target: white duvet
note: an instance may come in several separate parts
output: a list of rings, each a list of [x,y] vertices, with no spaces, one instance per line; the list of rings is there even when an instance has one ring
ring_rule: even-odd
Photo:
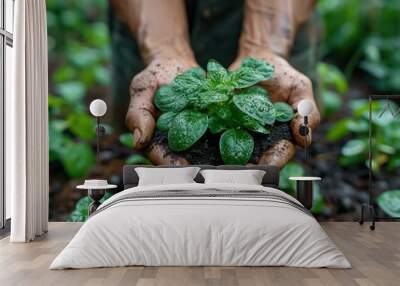
[[[177,198],[155,198],[120,202],[112,205],[117,199],[132,192],[179,190],[263,190],[287,197],[293,201],[297,201],[279,190],[260,186],[229,184],[182,184],[176,185],[137,187],[126,190],[113,196],[100,206],[103,210],[89,219],[81,228],[73,239],[51,264],[50,269],[108,267],[135,265],[156,266],[281,266],[349,268],[350,264],[314,218],[290,205],[254,198]]]

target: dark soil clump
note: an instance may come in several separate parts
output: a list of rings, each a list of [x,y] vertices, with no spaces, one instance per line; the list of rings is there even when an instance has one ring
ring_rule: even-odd
[[[220,134],[215,135],[208,132],[188,150],[183,152],[175,152],[188,160],[190,164],[213,165],[220,165],[224,164],[221,158],[219,150],[219,142]],[[273,126],[269,135],[259,134],[261,133],[250,132],[254,139],[254,150],[249,162],[250,163],[256,164],[264,152],[270,148],[275,143],[283,139],[293,141],[293,138],[290,129],[289,123],[281,123],[277,122]],[[154,139],[155,143],[166,145],[168,144],[167,136],[163,133],[157,130]]]

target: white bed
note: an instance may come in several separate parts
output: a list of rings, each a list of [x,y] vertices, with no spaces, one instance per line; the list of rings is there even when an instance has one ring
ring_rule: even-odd
[[[106,267],[135,265],[158,266],[276,266],[350,268],[350,263],[327,235],[315,219],[299,207],[300,203],[290,196],[279,190],[262,186],[230,184],[201,184],[193,183],[161,186],[143,186],[131,188],[115,195],[102,204],[97,213],[86,222],[68,245],[51,264],[50,269]],[[187,195],[178,195],[163,197],[135,197],[140,192],[161,193],[175,190]],[[239,192],[243,195],[214,196],[215,192]],[[251,196],[251,191],[268,193],[268,198]],[[190,196],[190,192],[197,192],[205,195],[199,197]]]

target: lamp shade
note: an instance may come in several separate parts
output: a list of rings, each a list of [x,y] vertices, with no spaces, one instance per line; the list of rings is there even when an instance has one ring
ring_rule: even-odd
[[[105,102],[104,101],[99,99],[95,99],[90,103],[90,107],[89,108],[92,115],[96,117],[100,117],[104,115],[105,114],[107,110],[107,106]]]
[[[301,116],[305,117],[309,115],[313,112],[314,108],[314,105],[312,101],[310,100],[301,100],[298,105],[298,112]]]

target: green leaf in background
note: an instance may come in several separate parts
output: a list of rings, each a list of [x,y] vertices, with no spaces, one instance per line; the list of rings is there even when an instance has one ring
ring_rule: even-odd
[[[380,127],[385,128],[390,124],[396,120],[390,112],[386,112],[382,115],[380,117],[380,111],[378,112],[373,112],[372,117],[372,122]],[[391,109],[395,111],[399,110],[398,109],[398,106],[394,104],[393,103]]]
[[[400,168],[400,153],[398,152],[396,152],[396,154],[390,157],[387,168],[388,168],[388,171],[392,172],[399,168]]]
[[[207,114],[195,111],[190,110],[186,110],[179,113],[174,119],[170,127],[168,134],[168,144],[172,151],[183,151],[189,148],[202,137],[207,130],[208,126],[208,118]]]
[[[357,165],[362,163],[365,161],[365,157],[364,154],[357,154],[359,155],[349,156],[341,156],[339,160],[340,165],[344,166],[345,167]]]
[[[66,121],[68,125],[69,130],[75,135],[79,138],[85,140],[90,140],[96,138],[95,122],[94,118],[86,113],[80,113],[76,112],[78,113],[72,113],[68,116]]]
[[[88,208],[92,200],[87,196],[82,198],[76,203],[74,211],[71,213],[68,219],[68,221],[73,222],[82,222],[86,221],[89,216],[88,213]]]
[[[355,156],[363,154],[367,149],[367,145],[368,147],[366,140],[356,139],[352,140],[350,140],[346,142],[346,143],[342,148],[342,154],[345,156]]]
[[[134,142],[133,134],[131,133],[124,133],[119,136],[119,140],[123,145],[128,147],[133,148],[133,140]]]
[[[209,118],[208,123],[208,127],[210,131],[212,134],[216,134],[221,132],[226,129],[226,127],[222,120],[217,116],[215,115],[210,115]]]
[[[323,85],[327,86],[332,88],[332,87],[340,93],[344,93],[348,91],[348,86],[347,81],[344,75],[336,66],[325,63],[318,63],[317,68],[318,74],[322,81]]]
[[[102,57],[101,52],[99,49],[95,49],[87,46],[83,46],[77,43],[73,43],[67,46],[68,51],[67,56],[68,54],[68,60],[75,66],[79,68],[87,68],[95,65],[99,62]]]
[[[378,79],[384,80],[384,78],[388,76],[389,70],[383,63],[368,61],[361,61],[360,63],[360,67],[364,70],[369,73],[373,76]]]
[[[58,96],[55,96],[51,94],[49,94],[48,97],[48,105],[49,109],[54,109],[62,107],[66,102],[64,99]]]
[[[239,165],[243,165],[247,163],[250,158],[254,148],[254,142],[253,138],[247,131],[238,129],[227,129],[222,135],[220,139],[219,146],[222,159],[225,164]]]
[[[322,101],[323,115],[329,117],[333,115],[341,109],[343,101],[342,98],[337,92],[329,90],[322,90],[320,93],[320,100]]]
[[[290,178],[288,177],[297,176],[304,176],[305,171],[302,165],[296,162],[289,162],[284,166],[280,172],[279,187],[281,189],[288,193],[288,194],[295,195],[296,187],[296,182],[288,179]]]
[[[62,155],[61,161],[65,170],[69,177],[76,179],[80,179],[85,177],[92,166],[95,162],[95,155],[92,149],[89,145],[84,143],[80,143],[68,142],[64,148]]]
[[[157,123],[157,128],[162,131],[164,132],[168,131],[170,127],[173,120],[177,114],[176,112],[168,112],[164,113],[158,118]]]
[[[66,142],[68,142],[68,138],[63,133],[63,132],[67,127],[67,123],[63,120],[53,120],[49,122],[49,158],[50,162],[54,161],[55,160],[59,160],[62,156]]]
[[[55,83],[59,83],[71,81],[76,80],[77,78],[78,73],[76,69],[74,67],[65,64],[60,67],[53,73],[52,80]]]
[[[207,76],[211,81],[222,82],[227,78],[228,74],[227,70],[220,64],[217,61],[213,60],[209,60],[207,66]]]
[[[357,118],[363,116],[364,114],[368,114],[369,106],[368,101],[364,99],[352,99],[348,104],[349,107],[352,112],[352,115]],[[372,111],[379,109],[380,109],[380,102],[376,101],[374,101],[371,106],[372,107]]]
[[[132,165],[152,165],[152,163],[149,159],[144,156],[140,154],[134,154],[130,156],[125,160],[125,164]]]
[[[274,104],[275,113],[275,117],[277,121],[283,122],[287,122],[289,121],[293,118],[294,114],[293,109],[286,103],[282,102],[278,102]]]
[[[72,81],[70,82],[66,82],[57,84],[57,90],[58,92],[61,96],[63,98],[73,106],[77,104],[78,102],[82,102],[82,100],[85,94],[86,90],[86,88],[84,84],[78,81]]]
[[[359,118],[363,118],[367,120],[368,120],[369,116],[369,104],[368,100],[364,99],[354,99],[349,102],[350,111],[351,110],[352,112],[354,117]],[[374,117],[379,117],[380,114],[386,103],[386,100],[374,100],[376,101],[372,101],[371,105],[372,113],[372,120],[377,119]],[[392,110],[397,110],[397,105],[392,101],[390,101],[390,105]]]
[[[80,25],[81,24],[80,20],[82,19],[78,16],[81,16],[77,13],[72,12],[74,11],[67,11],[69,10],[65,11],[61,14],[61,18],[62,24],[66,27],[70,28],[74,28]]]
[[[233,101],[237,108],[249,116],[259,121],[263,124],[267,124],[272,125],[275,120],[275,115],[274,106],[265,95],[260,93],[260,89],[252,87],[237,93],[233,97]]]
[[[92,201],[88,196],[86,196],[82,198],[76,203],[74,211],[71,213],[68,219],[69,222],[83,222],[87,220],[89,216],[88,215],[88,208]],[[104,196],[100,201],[102,203],[113,195],[114,194],[110,192],[106,192]]]
[[[372,165],[372,170],[374,173],[378,173],[379,172],[381,167],[387,163],[389,159],[389,157],[388,155],[383,153],[380,153],[372,157],[372,162],[371,167]],[[367,168],[369,166],[369,162],[365,157],[364,159],[364,163]]]
[[[347,120],[347,124],[346,125],[349,131],[356,133],[363,133],[368,132],[369,126],[367,120],[359,119],[353,119],[351,118]]]
[[[95,69],[94,70],[94,77],[97,83],[104,86],[107,86],[111,84],[111,75],[109,69],[108,69],[104,67],[99,67]]]
[[[338,121],[333,125],[333,126],[328,132],[325,137],[326,137],[327,140],[335,142],[343,138],[347,135],[348,135],[350,130],[347,128],[348,120],[349,119],[343,119]]]
[[[59,132],[63,132],[64,131],[68,128],[68,124],[65,120],[59,119],[54,119],[56,120],[52,120],[50,124],[49,122],[49,127],[50,127],[55,130]]]
[[[96,22],[91,24],[91,29],[84,29],[83,32],[84,39],[89,45],[98,46],[103,46],[107,45],[110,41],[109,37],[109,33],[107,24],[103,22]]]
[[[319,185],[317,182],[313,182],[313,204],[311,210],[312,213],[315,214],[322,214],[325,208],[325,203],[322,195],[320,189]]]
[[[383,193],[379,195],[377,199],[377,203],[382,210],[387,214],[392,217],[400,217],[400,190],[391,190]]]
[[[384,143],[378,143],[377,145],[377,149],[383,153],[387,154],[388,155],[394,155],[396,153],[396,149],[392,146]]]
[[[187,99],[180,93],[175,92],[172,88],[171,85],[166,85],[164,86],[163,86],[156,92],[154,100],[155,104],[159,110],[164,111],[162,112],[167,112],[171,111],[176,112],[180,111],[186,107],[187,103]]]

